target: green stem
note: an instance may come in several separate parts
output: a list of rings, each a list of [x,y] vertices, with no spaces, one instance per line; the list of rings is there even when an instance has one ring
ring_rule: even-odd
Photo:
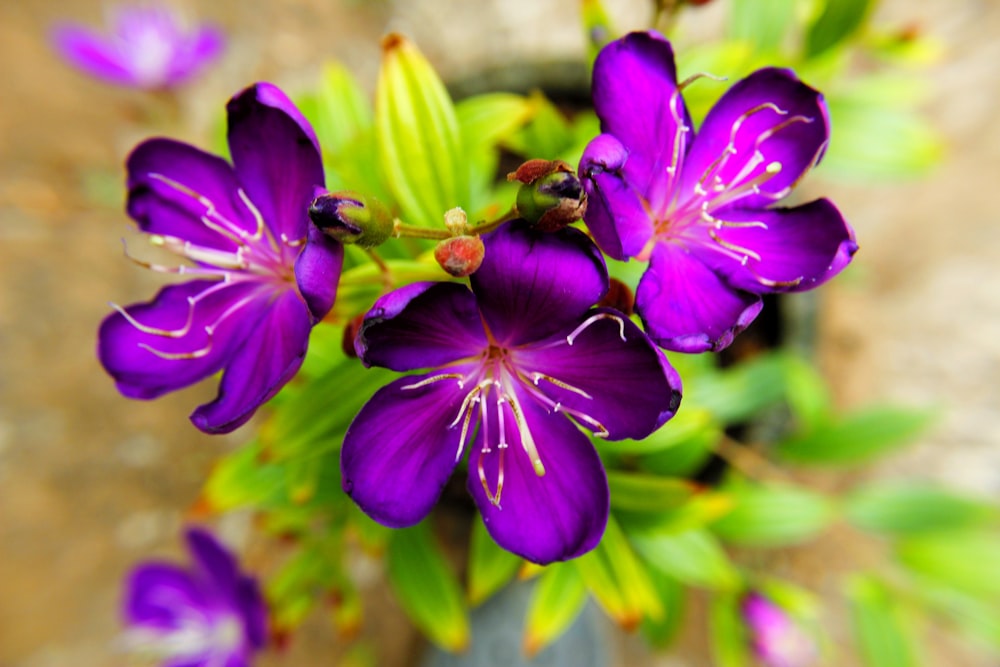
[[[504,223],[515,218],[519,217],[516,208],[513,207],[505,213],[499,218],[493,221],[479,223],[475,225],[470,226],[468,230],[469,234],[480,235],[492,231]]]
[[[398,238],[402,237],[440,240],[444,240],[452,237],[452,233],[448,230],[417,227],[403,223],[397,219],[394,223],[393,233],[393,237]]]

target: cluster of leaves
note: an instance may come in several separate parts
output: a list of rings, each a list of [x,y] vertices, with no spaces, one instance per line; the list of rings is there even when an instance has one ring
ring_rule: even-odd
[[[278,630],[292,631],[321,600],[343,637],[357,633],[365,610],[350,568],[360,559],[380,559],[401,607],[431,642],[458,651],[470,642],[469,612],[517,577],[536,579],[525,620],[523,646],[529,655],[543,649],[567,629],[591,597],[620,625],[641,631],[654,646],[667,646],[677,633],[692,595],[708,595],[711,638],[718,664],[733,667],[747,663],[747,634],[739,615],[739,601],[748,588],[763,590],[820,638],[819,602],[810,592],[775,578],[731,554],[799,545],[847,524],[886,538],[894,558],[881,570],[854,574],[846,590],[859,649],[871,666],[914,665],[913,625],[920,612],[946,615],[967,632],[1000,651],[1000,625],[988,611],[1000,594],[1000,580],[968,564],[1000,558],[1000,540],[992,532],[1000,515],[997,508],[916,483],[859,487],[841,497],[821,493],[795,482],[795,469],[858,466],[909,442],[928,422],[925,413],[878,406],[845,415],[834,414],[824,384],[806,361],[785,351],[765,353],[723,369],[709,356],[670,356],[685,381],[684,407],[667,426],[643,441],[595,442],[606,466],[613,510],[604,539],[594,551],[574,561],[539,568],[497,547],[479,521],[472,521],[467,561],[457,568],[438,541],[434,516],[415,528],[390,531],[369,520],[341,490],[339,455],[344,432],[359,408],[392,374],[363,367],[341,349],[345,328],[386,288],[416,279],[444,279],[423,240],[405,239],[380,248],[390,270],[380,283],[379,268],[350,246],[334,316],[314,330],[309,356],[299,376],[277,396],[256,438],[220,462],[205,489],[205,503],[217,511],[252,507],[269,531],[292,539],[293,553],[269,581],[268,592]],[[453,103],[439,77],[411,44],[395,36],[387,40],[373,106],[344,67],[327,64],[314,94],[300,101],[324,146],[329,188],[374,194],[410,225],[440,227],[442,212],[460,205],[472,220],[494,219],[514,201],[514,187],[499,177],[504,155],[576,162],[583,147],[598,131],[594,114],[584,111],[569,119],[542,94],[489,93]],[[936,142],[915,117],[894,107],[907,82],[874,74],[844,81],[859,40],[870,56],[919,60],[923,43],[879,37],[863,29],[872,4],[867,0],[829,1],[807,16],[799,0],[769,0],[767,12],[749,0],[732,0],[730,40],[700,49],[681,62],[684,70],[725,72],[735,77],[762,64],[793,64],[811,83],[828,84],[837,140],[826,159],[834,171],[898,174],[919,172],[937,152]],[[789,417],[773,441],[748,445],[732,438],[733,428],[777,411]],[[890,118],[914,129],[889,134],[876,129]],[[689,99],[696,117],[713,101],[694,93]],[[721,480],[704,477],[725,460]],[[592,23],[603,16],[588,3]]]

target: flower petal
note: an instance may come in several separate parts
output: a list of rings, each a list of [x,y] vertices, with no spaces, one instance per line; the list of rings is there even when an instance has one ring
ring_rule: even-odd
[[[132,321],[119,312],[112,313],[101,324],[98,337],[98,356],[106,371],[115,379],[118,390],[129,398],[150,399],[189,385],[214,374],[227,362],[233,349],[242,342],[244,331],[255,326],[266,305],[266,299],[256,298],[258,286],[248,283],[229,285],[208,281],[192,281],[163,288],[151,302],[134,304],[125,309]]]
[[[609,491],[602,463],[590,441],[565,416],[549,412],[532,398],[526,396],[518,398],[524,424],[538,447],[545,474],[538,476],[529,457],[522,447],[521,436],[509,403],[503,403],[507,448],[499,448],[496,441],[484,443],[484,436],[496,438],[500,430],[496,410],[489,410],[488,425],[480,427],[475,450],[471,451],[467,487],[479,508],[488,531],[500,546],[533,562],[543,564],[574,558],[594,548],[602,538],[609,512]],[[484,477],[493,495],[500,475],[502,459],[503,483],[498,506],[491,501],[484,486]]]
[[[640,253],[653,234],[653,225],[648,213],[641,200],[623,174],[623,169],[629,157],[627,150],[615,137],[603,133],[589,143],[582,156],[579,170],[582,183],[587,196],[587,206],[584,219],[598,246],[607,254],[616,260],[625,260]]]
[[[789,69],[765,68],[753,73],[730,88],[709,112],[692,145],[683,167],[681,192],[692,194],[699,182],[709,191],[710,211],[735,201],[741,208],[763,208],[784,197],[788,191],[822,155],[829,137],[829,125],[826,105],[821,94],[803,83]],[[765,172],[769,169],[781,169],[770,176]]]
[[[691,123],[677,84],[674,57],[670,43],[656,32],[634,32],[605,46],[595,61],[592,86],[595,111],[600,119],[602,132],[616,136],[628,151],[629,157],[624,166],[624,177],[656,212],[662,209],[672,191],[686,147],[686,139]]]
[[[201,616],[209,604],[200,585],[188,572],[177,566],[165,563],[147,563],[133,569],[127,581],[123,612],[129,625],[141,625],[166,630],[180,626],[182,620],[190,616],[193,611]]]
[[[667,362],[661,363],[661,355],[645,334],[630,320],[617,311],[600,309],[581,319],[581,329],[570,345],[565,337],[516,350],[515,365],[530,378],[540,377],[536,384],[540,391],[557,403],[569,414],[576,411],[592,419],[597,424],[575,417],[578,424],[593,431],[606,429],[608,438],[614,440],[626,438],[641,439],[649,435],[677,410],[681,396],[680,379]]]
[[[798,207],[750,211],[735,209],[719,213],[717,217],[724,221],[737,223],[758,222],[766,226],[745,226],[723,227],[716,232],[727,245],[745,248],[753,252],[744,265],[732,260],[721,262],[717,270],[727,277],[729,284],[737,288],[759,293],[777,291],[802,291],[814,288],[836,275],[847,265],[858,248],[853,231],[834,205],[825,198]]]
[[[66,24],[57,27],[52,34],[53,43],[60,54],[74,66],[94,76],[119,85],[136,85],[133,73],[126,63],[121,62],[118,52],[108,38],[91,30],[73,25]]]
[[[167,84],[176,86],[194,75],[207,64],[219,56],[225,44],[225,40],[221,31],[213,26],[203,26],[196,33],[182,37],[182,43],[178,45],[178,52],[171,63]]]
[[[379,390],[360,411],[346,432],[341,455],[341,468],[344,491],[374,520],[391,527],[402,527],[416,524],[430,512],[461,455],[462,423],[455,423],[466,393],[452,378],[416,386],[434,374],[402,377]]]
[[[439,283],[421,282],[407,285],[379,298],[366,315],[356,342],[357,354],[367,366],[379,366],[402,372],[423,368],[436,368],[464,358],[480,354],[489,347],[474,295],[465,286],[455,283]]]
[[[296,240],[305,238],[309,222],[307,212],[315,187],[324,185],[324,175],[317,138],[310,124],[281,90],[269,83],[258,83],[238,94],[228,103],[228,141],[238,179],[276,237]]]
[[[343,246],[311,224],[307,233],[307,242],[295,263],[294,270],[298,287],[310,310],[314,322],[318,322],[330,311],[334,304],[343,263],[344,253]]]
[[[185,535],[188,549],[192,557],[193,565],[201,580],[205,583],[206,589],[216,592],[230,605],[235,602],[235,595],[241,575],[234,556],[226,549],[207,531],[197,528],[189,528]]]
[[[267,312],[244,331],[244,342],[227,363],[220,385],[219,394],[215,400],[196,409],[191,416],[192,423],[205,433],[224,433],[232,431],[250,419],[257,408],[276,394],[298,370],[305,356],[312,324],[308,309],[296,291],[288,290],[267,305]]]
[[[759,296],[729,286],[696,256],[691,254],[684,248],[665,242],[655,244],[649,267],[638,284],[636,295],[636,309],[642,318],[647,332],[657,344],[667,349],[683,352],[717,351],[728,346],[736,335],[750,324],[760,311],[762,304]]]
[[[234,241],[242,231],[251,235],[257,230],[254,218],[240,200],[235,172],[226,161],[184,143],[162,138],[144,141],[130,155],[127,161],[128,213],[144,232],[179,238],[200,246],[235,252],[237,245]]]
[[[573,228],[566,228],[554,233],[545,233],[532,229],[523,221],[518,220],[504,225],[483,237],[486,253],[480,269],[469,278],[484,318],[496,340],[502,344],[512,346],[542,338],[561,330],[601,299],[608,289],[608,275],[601,253],[583,233]]]

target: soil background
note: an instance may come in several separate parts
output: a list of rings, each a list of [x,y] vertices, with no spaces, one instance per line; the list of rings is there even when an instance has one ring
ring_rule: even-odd
[[[100,24],[104,5],[94,0],[4,0],[0,6],[0,667],[98,667],[129,664],[115,649],[121,578],[134,562],[151,557],[179,557],[178,532],[213,461],[246,436],[208,438],[189,425],[185,415],[215,392],[211,382],[146,404],[120,398],[94,358],[95,332],[111,301],[127,303],[150,298],[160,281],[121,258],[121,239],[133,233],[124,212],[123,159],[139,139],[161,133],[207,147],[226,98],[254,80],[272,80],[291,92],[313,82],[323,59],[338,58],[372,87],[379,62],[379,37],[391,29],[409,34],[450,80],[507,59],[577,58],[583,49],[574,0],[412,0],[408,1],[232,0],[188,2],[191,12],[220,24],[231,37],[223,60],[172,100],[93,82],[59,60],[48,43],[50,26],[62,19]],[[925,110],[947,142],[947,158],[929,178],[901,184],[822,184],[856,228],[862,249],[847,277],[821,290],[821,359],[842,407],[880,400],[937,408],[941,419],[916,448],[864,475],[925,477],[996,500],[1000,493],[1000,299],[997,295],[1000,239],[997,186],[1000,181],[1000,3],[995,0],[889,0],[875,20],[929,31],[942,45],[942,59],[926,70],[934,90]],[[780,556],[777,566],[823,592],[836,593],[835,573],[849,558],[878,559],[854,534],[843,531],[811,548]],[[418,644],[391,601],[375,587],[369,635],[376,638],[378,665],[411,663]],[[264,665],[334,664],[341,649],[322,617],[310,623],[285,654],[266,656]],[[671,667],[710,665],[704,638],[695,627],[672,655],[645,656],[632,638],[615,639],[617,664]],[[997,663],[944,642],[927,657],[928,665],[985,667]],[[248,517],[232,516],[217,524],[224,540],[253,554],[253,535]],[[646,27],[647,1],[609,2],[619,29]],[[719,25],[720,9],[709,5],[693,27]]]

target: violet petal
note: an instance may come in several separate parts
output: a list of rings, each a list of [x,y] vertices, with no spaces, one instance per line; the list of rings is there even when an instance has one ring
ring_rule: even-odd
[[[256,325],[266,306],[266,299],[254,298],[258,286],[244,283],[226,286],[213,281],[193,281],[163,288],[151,302],[134,304],[125,309],[141,329],[128,321],[120,312],[114,312],[102,322],[98,336],[98,356],[106,371],[115,379],[118,390],[129,398],[150,399],[191,384],[216,373],[229,359],[231,352]],[[230,310],[246,300],[243,306],[226,315]],[[215,328],[211,336],[206,328]]]
[[[660,366],[660,354],[648,338],[631,320],[610,308],[588,313],[588,317],[599,317],[576,335],[571,345],[564,339],[527,346],[517,351],[518,367],[543,375],[535,385],[564,409],[578,411],[592,418],[607,430],[609,439],[616,440],[625,438],[642,439],[651,433],[677,410],[681,395],[679,378],[668,365]],[[598,426],[578,418],[578,425],[593,431],[599,430]]]
[[[708,185],[722,184],[724,190],[712,200],[731,202],[738,189],[746,194],[734,201],[740,208],[764,208],[783,197],[788,191],[821,156],[829,137],[829,126],[826,105],[820,93],[798,80],[794,73],[787,69],[766,68],[757,71],[733,85],[711,109],[699,130],[684,164],[681,181],[682,192],[692,197],[699,180]],[[769,177],[765,172],[768,168],[781,170]],[[753,179],[760,179],[755,188],[750,185]],[[731,145],[732,155],[725,154]]]
[[[595,110],[601,122],[602,132],[615,136],[629,152],[629,158],[624,167],[625,178],[648,203],[653,210],[660,210],[670,194],[682,160],[691,122],[677,84],[674,57],[670,43],[662,36],[654,32],[634,32],[606,45],[595,61],[593,76],[593,98]]]
[[[257,408],[276,394],[298,370],[306,353],[312,322],[307,307],[294,290],[288,290],[266,305],[268,310],[244,333],[245,341],[240,348],[236,349],[228,362],[220,384],[219,393],[215,400],[196,409],[191,416],[192,423],[206,433],[223,433],[232,431],[250,419]]]
[[[309,225],[307,233],[307,243],[295,262],[294,271],[298,287],[308,306],[314,322],[321,320],[332,308],[335,302],[344,256],[343,246],[318,229],[313,225]]]
[[[172,564],[151,562],[143,564],[132,571],[126,587],[126,597],[124,603],[124,615],[130,625],[141,625],[158,629],[167,630],[180,626],[179,620],[194,609],[200,613],[209,603],[200,584],[185,570]]]
[[[552,234],[531,229],[525,221],[513,221],[483,237],[486,253],[481,268],[469,278],[481,312],[493,336],[501,345],[512,346],[542,338],[563,329],[598,301],[608,289],[608,277],[602,254],[582,232],[568,227]]]
[[[699,254],[726,277],[731,286],[753,292],[800,291],[814,288],[836,275],[848,264],[858,247],[851,228],[834,205],[825,198],[796,207],[749,211],[734,209],[718,213],[718,219],[743,225],[717,229],[718,236],[729,246],[746,248],[760,258],[750,256],[745,265],[727,258],[716,264],[709,256],[718,253],[703,252]],[[767,226],[742,226],[750,222],[758,222]]]
[[[342,483],[345,492],[374,520],[391,527],[403,527],[416,524],[430,512],[458,461],[462,423],[455,423],[466,392],[460,388],[455,379],[445,379],[416,386],[436,373],[400,378],[380,389],[355,417],[344,438],[341,456]]]
[[[644,322],[646,331],[655,342],[666,349],[683,352],[717,351],[728,346],[736,335],[750,324],[760,311],[762,304],[759,296],[729,286],[707,266],[684,248],[663,242],[655,244],[649,267],[640,280],[636,293],[636,309]]]
[[[324,185],[324,173],[316,136],[309,123],[281,90],[269,83],[258,83],[233,97],[227,105],[228,119],[228,140],[234,166],[240,182],[276,238],[294,241],[305,239],[309,222],[307,212],[316,187]]]
[[[121,60],[116,48],[109,38],[91,30],[73,25],[66,24],[57,27],[53,32],[53,41],[57,50],[65,59],[78,68],[92,75],[109,82],[122,85],[137,85],[133,73]]]
[[[583,153],[580,164],[580,177],[588,199],[584,219],[598,246],[613,259],[624,260],[639,254],[653,235],[653,224],[641,199],[623,173],[623,168],[629,158],[628,152],[616,138],[603,133],[591,141]]]
[[[469,356],[480,354],[488,345],[474,295],[465,286],[455,283],[436,283],[423,282],[409,284],[379,298],[366,315],[355,346],[359,356],[366,365],[383,367],[402,372],[425,368],[439,367]]]
[[[522,446],[514,415],[508,403],[503,403],[508,447],[499,449],[496,442],[490,443],[490,453],[484,453],[483,433],[498,434],[497,410],[490,410],[488,427],[480,426],[475,448],[471,450],[467,487],[479,508],[488,532],[500,546],[533,562],[543,564],[574,558],[594,548],[603,536],[609,512],[609,492],[603,465],[592,444],[564,415],[548,411],[532,398],[523,394],[519,398],[524,423],[537,445],[546,474],[538,476]],[[503,487],[498,507],[490,501],[479,474],[480,464],[491,494],[495,493],[501,456],[503,456]]]
[[[179,238],[199,246],[234,252],[237,246],[234,240],[241,231],[251,235],[257,232],[256,222],[238,196],[239,186],[233,169],[226,161],[187,144],[169,139],[155,138],[144,142],[134,149],[127,160],[128,213],[144,232]]]

